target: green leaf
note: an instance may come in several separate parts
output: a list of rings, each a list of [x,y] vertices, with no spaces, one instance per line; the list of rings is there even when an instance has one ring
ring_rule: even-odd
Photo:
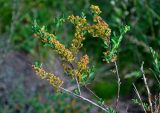
[[[82,12],[81,15],[82,18],[86,18],[86,16],[84,12]]]
[[[48,41],[52,41],[50,40],[52,39],[49,35],[47,39]]]
[[[35,61],[34,64],[35,66],[41,68],[42,67],[42,63],[39,62],[41,61]]]
[[[108,42],[104,41],[104,48],[107,48],[105,49],[109,48],[109,46]]]
[[[99,97],[98,104],[103,105],[104,105],[104,101],[101,97],[100,99]]]
[[[116,113],[116,111],[110,106],[108,109],[108,113]]]
[[[77,89],[76,87],[73,91],[74,93],[78,95],[79,93],[78,87]]]
[[[89,71],[89,75],[88,82],[92,82],[95,78],[95,74],[96,76],[95,71],[95,67],[94,66],[87,71]]]
[[[115,39],[111,39],[111,41],[112,41],[115,46],[117,42],[116,43]]]
[[[43,47],[53,47],[53,45],[52,44],[44,43]]]
[[[120,28],[119,30],[120,34],[118,36],[114,31],[113,33],[113,37],[111,39],[111,44],[112,44],[110,49],[109,54],[105,55],[104,57],[105,61],[109,63],[113,58],[113,56],[117,56],[118,51],[120,44],[121,40],[122,42],[123,36],[126,32],[130,30],[130,27],[126,25],[126,26]],[[105,47],[106,49],[106,46]]]
[[[36,20],[35,19],[32,27],[33,32],[35,33],[39,32],[40,28],[38,25]]]

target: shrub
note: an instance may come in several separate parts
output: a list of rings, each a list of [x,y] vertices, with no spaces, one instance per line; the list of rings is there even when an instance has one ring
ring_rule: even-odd
[[[38,26],[38,25],[35,20],[33,27],[34,32],[36,37],[39,38],[44,45],[53,48],[56,52],[61,58],[63,67],[66,74],[70,75],[72,79],[76,81],[77,87],[77,92],[75,92],[63,87],[63,80],[54,74],[46,72],[41,66],[42,65],[33,65],[33,68],[37,75],[39,75],[42,79],[46,79],[50,84],[52,84],[56,91],[63,91],[90,103],[96,106],[105,111],[113,111],[110,107],[110,109],[104,105],[104,101],[103,100],[99,98],[99,103],[97,103],[84,97],[81,93],[81,88],[86,86],[86,85],[92,81],[90,81],[93,76],[91,69],[88,64],[89,64],[89,57],[87,54],[83,55],[79,58],[78,55],[79,51],[83,46],[82,42],[86,39],[85,35],[90,33],[93,37],[102,39],[104,43],[104,48],[107,50],[103,52],[104,54],[104,58],[103,60],[108,63],[113,62],[115,63],[117,73],[118,81],[118,94],[117,103],[119,98],[120,84],[120,80],[117,66],[116,61],[118,50],[120,43],[122,40],[123,36],[130,28],[129,26],[125,26],[120,29],[120,31],[119,35],[115,33],[114,33],[113,37],[110,38],[111,33],[111,29],[110,29],[108,24],[100,17],[101,11],[98,6],[93,5],[92,4],[90,8],[92,15],[93,13],[93,22],[92,24],[88,22],[85,15],[79,16],[73,16],[75,15],[68,16],[68,21],[72,23],[75,27],[75,32],[73,40],[72,40],[69,48],[67,48],[57,40],[57,37],[53,34],[48,33],[44,26],[42,27]],[[88,89],[89,91],[93,93],[92,91]]]

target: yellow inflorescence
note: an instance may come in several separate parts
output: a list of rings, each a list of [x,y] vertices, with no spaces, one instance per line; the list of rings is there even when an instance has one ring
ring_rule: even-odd
[[[87,20],[86,19],[79,16],[76,16],[72,15],[68,17],[68,20],[75,25],[83,27],[83,25],[87,24]]]
[[[84,55],[83,58],[82,56],[80,60],[77,64],[77,69],[81,71],[85,70],[86,69],[89,62],[89,58],[88,55]]]
[[[97,15],[98,15],[102,12],[101,11],[98,6],[92,5],[91,4],[90,10],[91,8],[91,12]]]
[[[50,45],[54,45],[56,52],[65,60],[71,62],[74,60],[74,57],[72,53],[69,49],[65,48],[66,47],[57,40],[56,39],[55,35],[51,34],[48,33],[42,30],[41,32],[43,33],[43,38],[42,42],[52,44]]]
[[[97,15],[94,15],[93,20],[96,23],[94,24],[89,24],[85,18],[78,16],[76,16],[72,15],[68,17],[68,20],[76,26],[75,29],[76,27],[76,33],[75,31],[74,39],[72,41],[70,50],[75,54],[79,51],[77,50],[82,47],[82,42],[85,38],[83,32],[83,31],[87,31],[91,34],[92,34],[93,37],[101,37],[105,42],[109,42],[110,39],[109,38],[111,34],[111,30],[106,22],[99,16],[98,16],[101,12],[98,6],[91,5],[91,7],[90,7],[92,12]]]
[[[89,34],[90,33],[95,37],[101,37],[103,40],[108,42],[109,39],[108,39],[111,34],[111,30],[106,22],[99,16],[98,16],[101,12],[101,11],[98,6],[93,5],[92,4],[90,8],[92,13],[96,15],[93,16],[93,22],[94,20],[95,24],[91,25],[88,30]]]
[[[88,25],[87,20],[84,18],[77,16],[72,15],[68,17],[68,20],[75,25],[76,33],[75,31],[74,37],[72,41],[70,49],[73,53],[75,55],[77,54],[79,47],[80,49],[83,45],[82,46],[82,41],[86,39],[85,38],[84,35],[83,30],[86,30]]]
[[[95,16],[94,18],[94,22],[96,22],[96,24],[91,25],[88,30],[88,32],[92,34],[94,38],[95,37],[101,37],[103,40],[108,42],[109,38],[111,34],[111,30],[106,22],[103,20],[102,19],[100,16]]]
[[[81,33],[77,31],[76,32],[74,35],[75,38],[73,39],[71,45],[70,49],[75,56],[78,52],[80,47],[81,48],[83,46],[82,42],[85,38],[82,33]]]
[[[84,55],[83,58],[82,56],[80,60],[77,64],[77,68],[74,72],[73,75],[74,73],[73,77],[76,76],[77,77],[79,82],[81,81],[82,77],[82,72],[86,70],[87,70],[88,67],[87,66],[89,63],[89,59],[88,55]]]
[[[75,32],[74,37],[72,41],[69,49],[65,48],[65,46],[59,42],[56,38],[56,36],[45,31],[44,28],[41,28],[37,33],[41,39],[41,41],[45,43],[55,47],[56,52],[60,55],[65,62],[63,66],[65,71],[69,74],[71,74],[73,78],[77,77],[79,82],[81,81],[83,72],[88,68],[87,66],[89,62],[89,59],[87,55],[85,55],[82,57],[81,57],[79,62],[76,61],[76,56],[80,48],[83,46],[82,41],[85,40],[85,36],[84,38],[85,33],[89,33],[94,37],[99,37],[103,39],[103,41],[104,41],[108,43],[110,39],[109,38],[111,34],[111,30],[108,25],[99,15],[101,12],[101,11],[98,6],[91,5],[90,10],[91,8],[91,12],[95,15],[93,15],[93,24],[88,23],[85,17],[76,16],[72,15],[68,17],[68,19],[75,27]],[[39,68],[38,68],[34,66],[34,70],[35,70],[37,74],[41,76],[41,78],[46,78],[46,75],[48,81],[55,86],[56,84],[61,85],[63,82],[57,77],[50,73],[46,73],[43,69]],[[68,63],[72,65],[73,64],[78,64],[74,66],[77,68],[75,68],[72,66],[67,66]],[[107,54],[107,53],[108,52],[104,53]]]
[[[33,67],[33,69],[37,75],[38,75],[43,79],[47,79],[45,80],[49,81],[50,84],[55,87],[58,92],[58,87],[62,86],[63,82],[60,78],[51,73],[49,73],[45,72],[45,70],[39,67],[36,67],[35,65],[31,66]]]

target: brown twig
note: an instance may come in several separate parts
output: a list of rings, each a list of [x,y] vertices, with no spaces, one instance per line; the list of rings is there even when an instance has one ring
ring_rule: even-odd
[[[76,82],[79,93],[81,96],[81,92],[79,83],[77,77],[75,77]]]
[[[116,105],[116,109],[118,107],[119,99],[120,91],[120,87],[121,83],[119,74],[118,69],[117,63],[115,61],[114,63],[116,68],[117,80],[118,87],[117,96]]]
[[[60,86],[59,89],[63,90],[64,91],[73,96],[80,98],[85,101],[86,101],[99,108],[106,112],[108,112],[108,108],[105,108],[90,100],[86,98],[81,95],[76,94],[71,91],[64,88]]]
[[[85,85],[85,87],[91,94],[92,92],[92,96],[93,95],[98,99],[100,100],[102,98],[99,97],[91,90]],[[106,105],[102,104],[104,108],[107,108]]]
[[[153,113],[153,108],[151,99],[151,95],[150,90],[148,86],[147,81],[145,76],[143,67],[144,63],[145,62],[142,62],[141,69],[141,70],[143,77],[144,83],[147,90],[148,97],[148,101],[150,106],[150,109],[151,113]]]

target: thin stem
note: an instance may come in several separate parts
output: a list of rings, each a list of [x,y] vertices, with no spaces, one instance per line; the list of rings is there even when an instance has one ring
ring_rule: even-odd
[[[75,78],[78,90],[80,95],[81,95],[80,84],[79,86],[78,80],[76,75]],[[70,64],[72,68],[73,70],[74,68],[74,67],[72,63],[70,63]]]
[[[98,99],[100,100],[102,98],[99,97],[91,90],[85,85],[85,88],[91,93]],[[102,105],[106,108],[107,108],[104,104]]]
[[[115,62],[114,62],[116,69],[117,78],[118,82],[117,80],[118,88],[117,97],[116,104],[116,108],[117,108],[119,100],[120,91],[120,87],[121,83],[119,74],[118,69],[117,63]]]
[[[133,83],[134,89],[139,99],[143,109],[145,113],[147,113],[144,106],[143,102],[139,93],[135,85]]]
[[[158,113],[158,110],[157,112],[158,109],[157,110],[158,107],[157,101],[158,99],[156,95],[155,94],[154,101],[154,109],[155,111],[153,112]]]
[[[100,97],[99,97],[91,90],[85,85],[85,88],[90,92],[97,98],[100,99]]]
[[[59,87],[60,89],[68,93],[69,94],[82,99],[82,100],[86,101],[99,108],[106,112],[108,112],[108,107],[107,109],[105,108],[104,108],[96,103],[80,95],[78,95],[62,87]]]
[[[77,85],[78,90],[80,95],[81,95],[80,85],[79,85],[77,77],[75,77],[75,78]]]
[[[143,67],[144,63],[145,62],[142,62],[141,69],[141,70],[143,77],[144,83],[147,90],[148,97],[148,101],[150,106],[151,113],[153,113],[153,108],[151,99],[151,95],[150,90],[148,86],[147,81],[145,76]]]

